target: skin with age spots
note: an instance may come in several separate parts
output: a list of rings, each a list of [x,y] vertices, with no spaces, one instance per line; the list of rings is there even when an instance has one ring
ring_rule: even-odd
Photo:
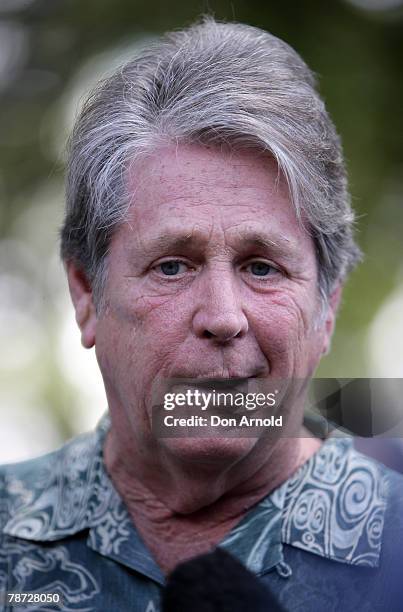
[[[220,378],[305,379],[311,376],[328,347],[333,328],[337,297],[332,296],[326,317],[319,320],[318,272],[313,240],[297,220],[287,189],[274,160],[265,154],[247,150],[233,152],[193,144],[163,147],[131,168],[128,178],[133,197],[126,222],[118,227],[110,244],[104,309],[96,315],[90,288],[81,271],[70,264],[67,272],[85,347],[94,345],[107,392],[112,424],[104,450],[106,467],[144,539],[165,572],[179,561],[209,549],[243,516],[247,509],[289,477],[318,447],[319,441],[305,437],[253,438],[155,438],[151,426],[152,389],[156,382],[169,378]],[[303,394],[303,388],[289,407],[288,427],[299,428],[302,420]]]

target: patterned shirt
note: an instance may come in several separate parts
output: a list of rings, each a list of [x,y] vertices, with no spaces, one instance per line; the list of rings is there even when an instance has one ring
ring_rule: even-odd
[[[236,557],[268,586],[287,610],[305,612],[403,610],[403,477],[357,452],[349,438],[328,438],[313,456],[288,480],[252,508],[219,545]],[[103,441],[110,422],[106,415],[94,432],[76,437],[60,449],[43,457],[0,468],[0,611],[17,610],[46,610],[123,612],[158,612],[164,575],[140,537],[124,503],[107,475],[102,458]],[[4,594],[11,591],[18,593],[58,593],[64,603],[7,604]]]

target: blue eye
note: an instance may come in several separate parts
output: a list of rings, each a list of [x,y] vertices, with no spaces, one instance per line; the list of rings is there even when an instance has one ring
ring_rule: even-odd
[[[249,263],[250,270],[254,276],[257,276],[262,277],[267,276],[274,271],[276,271],[274,267],[262,261],[257,261],[250,264]]]
[[[171,260],[162,263],[157,266],[165,276],[174,276],[178,274],[179,273],[185,271],[180,267],[182,266],[186,268],[185,264],[179,261],[175,260]]]

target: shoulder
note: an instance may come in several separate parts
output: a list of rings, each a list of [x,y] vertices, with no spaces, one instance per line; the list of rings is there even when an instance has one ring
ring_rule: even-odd
[[[295,588],[297,598],[302,587],[314,602],[312,609],[326,609],[328,597],[338,600],[342,610],[373,609],[372,602],[377,601],[376,609],[400,610],[403,593],[402,569],[403,557],[403,476],[355,449],[348,438],[327,439],[318,452],[297,472],[287,485],[283,514],[282,541],[285,546],[285,561],[291,565],[293,577],[290,584]],[[333,594],[329,591],[328,584],[332,584]]]
[[[4,530],[5,526],[15,519],[20,520],[34,510],[40,510],[44,511],[59,501],[61,491],[65,492],[80,487],[80,483],[86,482],[96,456],[96,446],[99,439],[95,432],[80,435],[70,440],[59,449],[39,457],[29,460],[0,466],[0,533]]]
[[[381,472],[384,476],[386,483],[387,502],[384,519],[383,530],[382,557],[387,564],[399,565],[401,572],[401,565],[403,561],[403,475],[378,463]]]
[[[372,499],[377,491],[385,499],[385,519],[383,525],[386,532],[393,526],[389,519],[394,518],[393,523],[396,528],[403,529],[403,475],[380,462],[352,448],[350,463],[349,476],[352,483],[361,483],[363,496],[366,492],[371,494]],[[362,474],[362,479],[356,478],[356,469]],[[356,494],[360,493],[357,489]]]
[[[403,560],[403,475],[388,467],[382,463],[358,451],[354,447],[350,447],[345,458],[345,471],[338,488],[339,521],[347,522],[349,526],[355,528],[360,524],[361,534],[361,539],[367,542],[368,549],[379,549],[379,567],[389,573],[391,565],[401,564]],[[364,557],[365,561],[363,565],[367,564],[368,559]]]
[[[403,515],[403,477],[375,460],[357,451],[353,446],[351,437],[335,438],[327,439],[317,453],[299,469],[287,483],[283,513],[283,542],[330,559],[353,565],[376,567],[382,562],[383,552],[396,544],[390,539],[391,521],[395,520],[395,540],[402,542],[402,526],[396,523],[396,514]]]
[[[0,506],[1,510],[0,527],[2,529],[9,518],[13,515],[14,511],[23,506],[28,506],[40,492],[44,489],[51,479],[52,473],[52,467],[57,462],[60,451],[56,451],[33,459],[20,462],[2,465],[0,467]]]

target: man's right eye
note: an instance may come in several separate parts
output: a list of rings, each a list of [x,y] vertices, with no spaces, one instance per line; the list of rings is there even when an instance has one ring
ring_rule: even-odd
[[[165,276],[175,276],[182,273],[186,272],[188,270],[188,266],[184,262],[177,260],[171,260],[160,263],[153,268],[158,272],[162,273]]]

